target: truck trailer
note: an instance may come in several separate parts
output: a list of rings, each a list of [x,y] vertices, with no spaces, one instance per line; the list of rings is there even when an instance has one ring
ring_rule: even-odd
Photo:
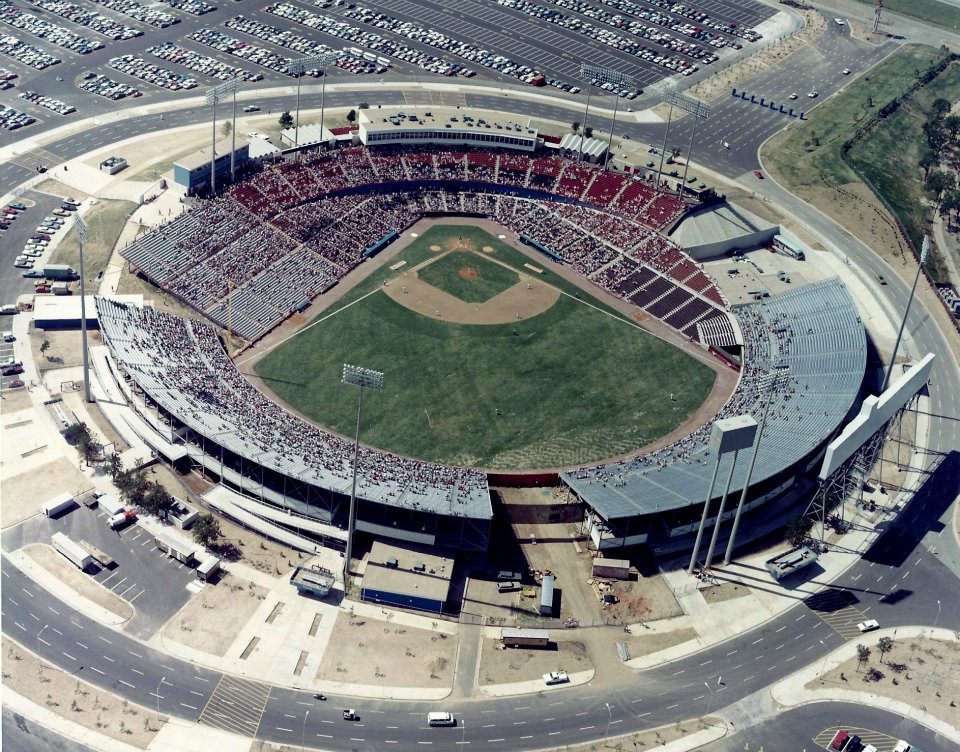
[[[77,543],[61,532],[58,532],[52,535],[52,546],[67,559],[82,571],[93,563],[93,556],[85,550]]]
[[[64,264],[48,264],[43,267],[43,274],[47,279],[54,280],[64,280],[68,281],[78,279],[79,275],[71,266]]]
[[[53,517],[70,508],[74,505],[75,501],[73,495],[68,492],[64,492],[50,499],[42,505],[42,510],[47,517]]]

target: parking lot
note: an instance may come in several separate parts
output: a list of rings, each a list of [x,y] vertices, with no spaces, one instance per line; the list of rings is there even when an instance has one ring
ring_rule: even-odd
[[[114,559],[116,563],[108,569],[101,568],[91,577],[135,607],[135,615],[124,629],[142,639],[148,639],[186,603],[191,594],[186,585],[197,582],[193,568],[183,565],[156,549],[154,538],[136,523],[119,530],[111,530],[107,523],[108,515],[103,509],[78,506],[58,517],[51,519],[38,516],[4,532],[2,540],[5,550],[12,550],[37,542],[49,544],[53,532],[63,532],[76,542],[85,541]]]
[[[633,74],[634,85],[621,91],[625,95],[667,77],[708,65],[719,54],[733,54],[729,47],[749,43],[747,30],[776,11],[753,0],[727,4],[711,0],[688,6],[666,0],[560,0],[551,5],[524,0],[462,1],[450,8],[432,0],[385,0],[370,8],[341,0],[319,0],[309,3],[208,4],[202,0],[175,0],[161,8],[134,0],[107,0],[92,9],[77,3],[41,0],[31,5],[9,4],[0,15],[0,61],[16,77],[12,88],[0,92],[0,104],[22,112],[20,131],[0,132],[0,145],[72,118],[106,112],[118,98],[142,96],[145,101],[184,96],[235,75],[266,84],[287,81],[289,59],[327,49],[341,51],[341,59],[327,71],[333,77],[361,75],[420,77],[473,75],[523,85],[540,72],[548,83],[573,95],[585,83],[580,78],[581,59]],[[28,103],[16,95],[23,91],[35,92],[39,99]],[[77,112],[53,116],[74,106]]]

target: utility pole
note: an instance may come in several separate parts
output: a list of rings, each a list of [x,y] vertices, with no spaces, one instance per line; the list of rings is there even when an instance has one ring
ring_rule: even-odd
[[[79,251],[80,296],[81,306],[81,324],[84,394],[84,398],[87,403],[92,403],[90,388],[87,326],[86,309],[84,250],[84,244],[88,238],[88,228],[84,220],[76,213],[74,223],[77,235]]]

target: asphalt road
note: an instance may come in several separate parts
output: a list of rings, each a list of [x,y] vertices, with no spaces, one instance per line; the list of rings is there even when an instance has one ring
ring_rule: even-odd
[[[62,752],[95,752],[93,749],[62,736],[14,712],[5,704],[2,708],[2,736],[4,749],[8,752],[48,752],[53,749]]]

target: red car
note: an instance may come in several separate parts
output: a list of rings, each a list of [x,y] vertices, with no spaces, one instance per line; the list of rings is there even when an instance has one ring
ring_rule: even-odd
[[[764,179],[764,176],[760,170],[756,170],[755,169],[754,174],[758,179]]]
[[[833,739],[830,745],[830,749],[835,750],[838,752],[842,752],[847,744],[850,738],[848,733],[842,730],[839,730]]]

